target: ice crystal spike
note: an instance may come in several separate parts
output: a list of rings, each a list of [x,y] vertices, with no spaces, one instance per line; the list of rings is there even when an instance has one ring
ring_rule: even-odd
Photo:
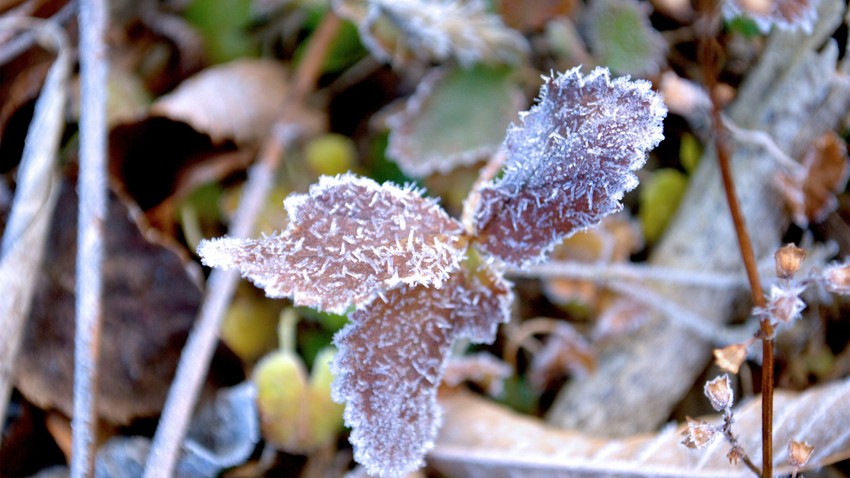
[[[440,286],[459,265],[464,253],[460,237],[462,227],[459,222],[449,217],[433,200],[422,197],[418,191],[389,184],[380,185],[369,179],[347,174],[334,177],[323,177],[310,189],[309,194],[292,195],[283,202],[290,220],[286,231],[259,239],[222,238],[200,243],[198,251],[205,265],[226,269],[238,268],[242,274],[264,290],[269,297],[290,297],[298,304],[338,313],[344,312],[349,305],[362,305],[380,292],[403,284]]]
[[[425,453],[432,447],[440,421],[440,411],[436,401],[437,388],[443,377],[452,343],[457,338],[468,338],[477,342],[493,342],[498,324],[507,320],[511,295],[509,285],[498,274],[488,270],[469,268],[467,262],[444,287],[404,286],[387,292],[383,299],[376,299],[365,307],[351,314],[351,322],[333,338],[340,351],[331,367],[336,378],[331,392],[334,401],[346,402],[344,417],[347,425],[352,428],[351,440],[356,461],[365,466],[370,475],[395,477],[405,475],[422,465]]]
[[[650,82],[623,77],[611,80],[607,69],[598,67],[585,77],[577,68],[544,80],[537,104],[528,111],[520,114],[522,124],[509,126],[504,144],[508,157],[503,177],[482,185],[481,196],[475,215],[480,247],[512,265],[521,266],[540,261],[557,242],[576,232],[595,225],[604,217],[621,209],[620,198],[638,184],[634,171],[644,165],[648,152],[663,139],[662,121],[667,111],[659,95],[651,90]]]

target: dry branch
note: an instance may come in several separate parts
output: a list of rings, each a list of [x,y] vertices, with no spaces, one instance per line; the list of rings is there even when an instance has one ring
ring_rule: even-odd
[[[78,21],[80,29],[80,73],[81,85],[79,205],[77,235],[75,335],[74,344],[74,409],[72,425],[72,443],[71,478],[81,478],[93,475],[95,446],[97,370],[102,319],[102,294],[103,232],[107,206],[107,175],[106,152],[107,146],[106,89],[108,68],[106,46],[104,40],[109,14],[107,0],[81,0]]]
[[[657,315],[640,333],[610,347],[601,354],[597,372],[586,379],[572,382],[562,391],[549,415],[550,421],[561,426],[580,429],[597,434],[621,436],[655,429],[668,417],[672,408],[690,388],[711,357],[711,343]],[[821,52],[817,51],[842,21],[843,1],[821,1],[819,22],[812,36],[779,32],[773,34],[759,64],[742,87],[728,114],[742,128],[767,131],[786,154],[795,157],[814,138],[839,123],[850,105],[850,85],[845,74],[836,74],[837,48],[831,41]],[[692,180],[691,185],[677,215],[649,262],[654,265],[726,273],[742,273],[736,238],[728,212],[713,150],[708,150]],[[769,257],[777,247],[788,220],[777,192],[771,185],[779,164],[761,148],[736,145],[732,164],[744,215],[747,219],[757,258]],[[738,292],[731,290],[712,290],[671,284],[656,290],[671,301],[686,304],[695,313],[717,324],[727,321]]]
[[[34,33],[33,37],[46,48],[57,51],[58,55],[46,78],[42,93],[37,103],[26,141],[18,174],[16,196],[6,228],[3,234],[0,256],[0,290],[5,291],[0,304],[0,328],[3,332],[3,338],[0,342],[0,432],[2,430],[11,388],[12,373],[28,316],[53,211],[58,192],[56,166],[59,144],[64,126],[64,108],[66,101],[66,85],[71,69],[71,53],[65,33],[56,23],[17,18],[0,21],[0,30],[27,28]]]

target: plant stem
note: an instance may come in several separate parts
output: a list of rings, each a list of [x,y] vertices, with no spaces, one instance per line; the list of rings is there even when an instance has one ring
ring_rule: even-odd
[[[103,234],[108,198],[106,175],[107,122],[106,115],[107,52],[104,40],[109,14],[107,0],[82,0],[79,7],[81,96],[79,205],[77,233],[76,282],[76,324],[74,344],[74,382],[72,436],[73,440],[70,476],[76,478],[93,476],[96,420],[97,372],[102,314],[102,266],[104,249]]]
[[[755,307],[762,310],[767,307],[753,248],[740,206],[732,174],[730,156],[721,114],[722,105],[717,93],[717,71],[719,62],[720,48],[715,38],[705,36],[702,41],[700,52],[705,82],[710,94],[712,105],[711,115],[717,159],[727,202],[733,222],[742,258],[750,285],[752,300]],[[774,383],[774,331],[768,317],[763,317],[760,321],[760,335],[763,347],[762,390],[762,476],[768,478],[772,476],[773,389]]]
[[[741,212],[731,171],[729,151],[723,134],[719,106],[716,97],[712,94],[713,109],[711,118],[715,128],[715,144],[720,171],[728,204],[735,228],[742,257],[750,284],[753,303],[757,309],[764,309],[766,305],[752,246],[743,216]],[[772,477],[773,386],[774,382],[774,349],[773,328],[767,317],[761,319],[761,336],[763,349],[762,384],[762,467],[764,477]]]
[[[0,289],[5,293],[0,303],[0,328],[3,332],[3,339],[0,343],[0,436],[2,436],[12,385],[15,362],[21,347],[27,319],[41,270],[41,264],[59,190],[56,186],[58,152],[65,124],[64,108],[67,100],[67,83],[72,69],[73,55],[69,40],[59,25],[50,20],[46,21],[20,17],[0,18],[0,32],[5,33],[24,30],[47,51],[56,51],[56,57],[46,76],[41,94],[36,102],[17,173],[15,195],[0,242]]]
[[[224,271],[216,269],[209,276],[205,298],[195,325],[182,352],[174,380],[153,441],[144,474],[144,478],[155,478],[172,476],[186,431],[217,341],[220,324],[237,286],[240,277],[236,271]],[[250,235],[266,197],[273,187],[275,174],[284,153],[300,134],[297,121],[297,113],[314,88],[331,41],[335,37],[341,23],[338,17],[331,13],[326,15],[310,40],[303,60],[295,74],[293,93],[261,149],[258,162],[249,170],[249,179],[229,231],[231,236],[242,237]]]

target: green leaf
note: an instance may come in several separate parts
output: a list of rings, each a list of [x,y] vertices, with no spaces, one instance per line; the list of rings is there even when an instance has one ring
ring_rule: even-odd
[[[504,137],[506,128],[516,117],[516,111],[522,107],[521,95],[509,68],[480,66],[470,69],[436,69],[418,87],[414,95],[408,99],[403,110],[388,119],[391,129],[387,153],[408,176],[421,177],[437,172],[445,173],[458,166],[472,164],[495,152]]]
[[[595,0],[589,12],[588,25],[589,47],[600,65],[607,66],[615,74],[620,75],[627,74],[641,77],[656,74],[664,63],[667,44],[663,37],[650,25],[646,4],[633,0]]]
[[[253,57],[257,56],[257,46],[246,30],[250,18],[252,1],[248,0],[192,0],[184,12],[184,16],[188,22],[198,29],[204,41],[205,51],[210,62],[217,64],[248,56]]]
[[[686,191],[688,181],[686,176],[678,170],[670,169],[661,169],[654,172],[650,178],[645,181],[640,193],[640,207],[639,216],[645,239],[651,243],[660,238],[677,209]]]

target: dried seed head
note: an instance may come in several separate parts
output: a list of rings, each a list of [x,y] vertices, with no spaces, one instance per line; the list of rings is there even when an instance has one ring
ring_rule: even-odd
[[[788,463],[797,468],[804,466],[809,460],[814,450],[814,446],[804,441],[800,441],[790,440],[788,447]]]
[[[685,437],[682,444],[691,449],[699,449],[704,447],[711,443],[719,432],[711,425],[704,421],[687,417],[688,425],[686,430],[681,434]]]
[[[783,279],[790,279],[799,269],[806,256],[806,250],[796,247],[792,242],[777,250],[775,254],[776,272],[778,278]]]
[[[714,350],[715,362],[717,366],[724,370],[734,374],[737,374],[740,367],[746,357],[747,353],[748,343],[739,343],[737,344],[733,344],[723,348]]]
[[[792,286],[787,288],[773,287],[768,302],[768,310],[771,318],[776,322],[789,323],[800,317],[800,314],[805,307],[805,303],[799,297],[805,288]]]
[[[713,408],[717,411],[722,411],[732,406],[734,399],[734,395],[731,384],[731,380],[727,374],[725,374],[705,383],[704,393],[710,400]]]
[[[843,295],[850,295],[850,262],[846,261],[844,263],[840,263],[829,266],[824,272],[823,276],[826,289],[831,292]]]
[[[731,465],[736,465],[746,456],[741,448],[736,446],[730,449],[726,456],[729,461]]]

